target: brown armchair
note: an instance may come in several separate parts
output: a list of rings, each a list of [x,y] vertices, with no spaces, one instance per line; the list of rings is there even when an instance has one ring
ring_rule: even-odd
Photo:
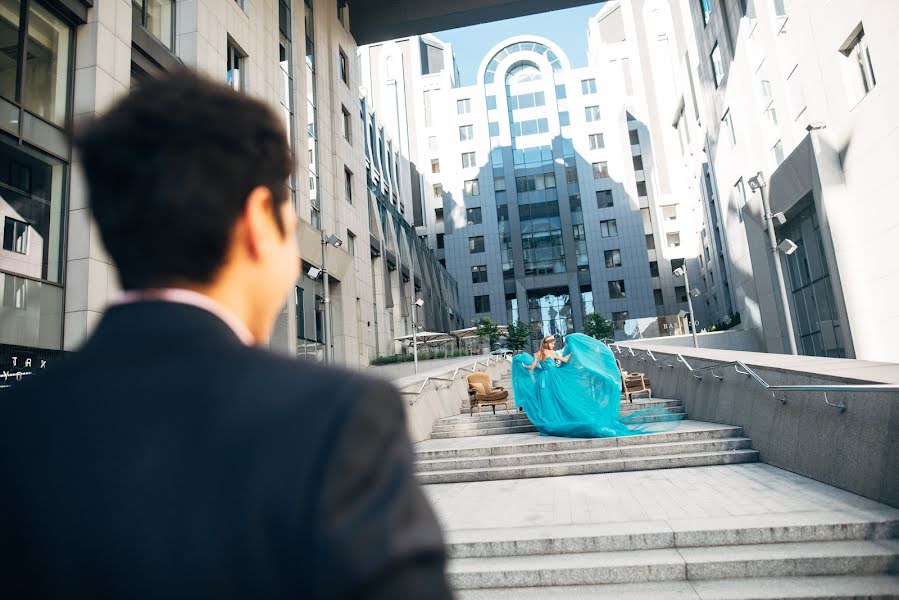
[[[489,375],[483,372],[476,372],[467,376],[467,380],[469,388],[470,408],[470,415],[473,415],[474,407],[477,406],[480,415],[482,405],[492,407],[494,415],[496,412],[496,405],[503,405],[509,413],[508,399],[509,393],[502,387],[494,387]]]
[[[648,394],[648,399],[652,399],[652,391],[650,379],[646,378],[644,373],[634,372],[630,373],[624,370],[620,362],[616,358],[616,363],[620,371],[622,382],[622,392],[627,402],[632,403],[634,395],[644,393]]]

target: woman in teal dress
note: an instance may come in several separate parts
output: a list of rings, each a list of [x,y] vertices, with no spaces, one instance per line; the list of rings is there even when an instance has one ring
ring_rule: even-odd
[[[637,411],[624,418],[620,418],[621,375],[612,351],[603,343],[584,334],[573,333],[566,336],[564,352],[555,351],[555,339],[552,335],[544,338],[535,357],[525,353],[513,357],[512,384],[516,404],[524,410],[530,420],[542,434],[569,437],[614,437],[649,432],[647,421],[654,421],[653,431],[672,428],[672,416],[666,409],[658,407]]]

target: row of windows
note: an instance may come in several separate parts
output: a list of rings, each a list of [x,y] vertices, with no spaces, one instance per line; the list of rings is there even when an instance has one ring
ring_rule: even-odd
[[[549,133],[548,120],[545,118],[534,119],[511,123],[511,133],[513,137],[531,135],[545,133]]]

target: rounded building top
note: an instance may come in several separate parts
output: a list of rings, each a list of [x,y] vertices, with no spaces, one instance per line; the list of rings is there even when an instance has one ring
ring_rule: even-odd
[[[499,65],[508,57],[517,53],[535,53],[543,56],[550,65],[553,71],[565,70],[571,68],[568,59],[564,52],[555,44],[547,39],[536,36],[516,36],[504,40],[492,48],[486,55],[479,68],[478,81],[486,85],[494,83]]]

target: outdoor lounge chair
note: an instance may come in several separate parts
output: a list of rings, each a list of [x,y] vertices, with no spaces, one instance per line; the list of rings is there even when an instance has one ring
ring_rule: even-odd
[[[492,407],[494,415],[496,412],[496,405],[503,405],[509,413],[508,399],[509,393],[502,387],[494,387],[489,375],[483,372],[476,372],[467,376],[467,380],[469,388],[470,408],[470,415],[472,415],[476,405],[480,414],[482,405]]]

